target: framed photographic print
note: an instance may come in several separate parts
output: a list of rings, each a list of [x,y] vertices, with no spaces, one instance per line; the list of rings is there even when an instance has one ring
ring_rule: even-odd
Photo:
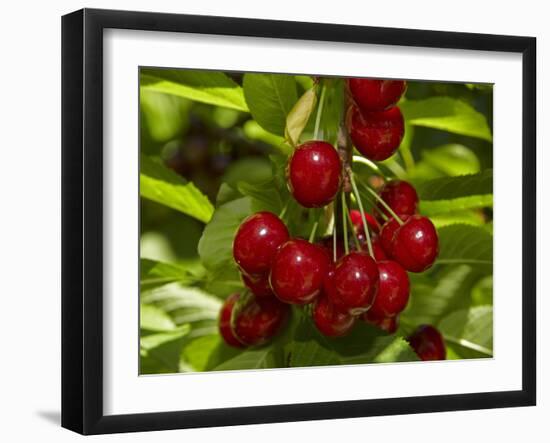
[[[84,434],[92,434],[535,405],[536,398],[535,275],[536,247],[535,38],[199,16],[84,9],[62,17],[63,188],[62,426]]]

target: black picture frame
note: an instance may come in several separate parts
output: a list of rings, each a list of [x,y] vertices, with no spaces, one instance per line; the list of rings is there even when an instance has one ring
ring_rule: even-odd
[[[140,12],[83,9],[62,17],[62,426],[83,434],[94,434],[296,421],[524,406],[536,405],[536,38],[372,27]],[[522,390],[512,391],[298,404],[106,416],[103,412],[103,317],[103,208],[103,111],[103,31],[107,28],[309,40],[508,52],[522,54],[523,71],[522,166],[523,201],[522,328]]]

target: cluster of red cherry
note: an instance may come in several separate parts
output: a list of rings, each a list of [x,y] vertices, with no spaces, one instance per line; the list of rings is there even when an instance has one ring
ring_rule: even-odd
[[[228,297],[221,310],[219,327],[224,340],[230,345],[238,347],[261,345],[274,336],[284,325],[289,314],[289,305],[312,305],[312,318],[318,330],[325,336],[336,337],[346,335],[358,319],[371,323],[392,334],[398,328],[398,315],[406,308],[410,293],[408,272],[423,272],[433,264],[438,254],[438,238],[435,228],[429,219],[417,214],[418,196],[413,186],[404,180],[389,181],[378,193],[375,216],[356,210],[349,211],[349,220],[355,243],[334,236],[322,239],[317,243],[299,238],[291,238],[287,228],[279,217],[269,212],[258,212],[245,219],[239,227],[233,242],[233,256],[241,272],[243,282],[250,291]],[[347,86],[351,104],[348,111],[348,130],[356,148],[370,160],[381,160],[389,157],[398,147],[403,135],[403,117],[395,105],[406,88],[405,82],[361,79],[348,79]],[[344,174],[353,174],[344,170],[339,154],[332,145],[323,141],[311,141],[298,146],[289,160],[286,171],[289,190],[297,202],[307,208],[322,207],[333,201],[340,190]],[[425,326],[418,329],[410,338],[411,345],[422,359],[445,359],[445,348],[442,337],[434,327]]]

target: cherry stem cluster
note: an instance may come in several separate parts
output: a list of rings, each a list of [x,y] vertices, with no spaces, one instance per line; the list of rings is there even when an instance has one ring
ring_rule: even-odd
[[[358,204],[361,217],[365,233],[369,255],[374,258],[374,256],[369,228],[367,223],[363,206],[362,202],[357,185],[355,181],[353,173],[350,166],[347,172],[349,176],[350,182]]]
[[[314,139],[317,140],[319,135],[320,123],[323,109],[326,90],[326,89],[321,80],[320,89],[321,87],[321,92],[319,102],[317,109],[314,131]]]
[[[404,223],[403,221],[392,209],[371,187],[363,183],[363,186],[367,192],[369,192],[375,199],[381,203],[381,204],[400,225],[403,225]]]

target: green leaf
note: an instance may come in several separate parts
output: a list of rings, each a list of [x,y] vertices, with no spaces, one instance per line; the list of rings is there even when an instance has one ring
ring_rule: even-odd
[[[170,317],[162,310],[156,306],[145,304],[141,304],[140,309],[140,327],[142,330],[159,332],[166,331],[171,331],[177,327]]]
[[[444,336],[445,340],[468,350],[488,356],[492,356],[493,352],[493,310],[492,306],[478,306],[453,312],[441,320],[438,327]]]
[[[457,224],[438,229],[440,252],[435,264],[470,264],[477,267],[477,269],[483,269],[492,273],[493,255],[493,240],[492,235],[482,228],[474,226]]]
[[[405,119],[409,124],[433,128],[459,134],[479,138],[491,142],[492,140],[492,135],[486,120],[485,116],[463,101],[449,97],[433,97],[421,100],[406,100],[400,103],[400,107]]]
[[[472,303],[474,306],[487,305],[493,305],[493,275],[488,275],[476,283],[472,290],[471,296],[472,298]]]
[[[292,76],[278,74],[256,74],[248,73],[244,75],[243,83],[244,95],[251,113],[253,117],[261,127],[270,132],[277,135],[284,135],[286,123],[286,118],[288,114],[297,100],[296,83]]]
[[[486,225],[484,217],[481,213],[470,210],[464,210],[460,211],[455,211],[446,213],[442,213],[430,216],[431,221],[437,229],[447,226],[455,224],[467,224],[476,226],[480,226],[486,229],[487,223]]]
[[[220,345],[221,341],[220,336],[216,334],[202,336],[188,343],[183,350],[183,358],[188,364],[192,366],[195,371],[203,371],[207,369],[208,364],[210,357],[216,348]]]
[[[255,369],[276,368],[274,352],[271,347],[264,347],[264,348],[248,350],[241,353],[217,366],[213,370],[217,371],[228,370]]]
[[[213,211],[213,207],[207,197],[198,190],[192,182],[187,182],[181,177],[160,163],[147,156],[142,155],[140,159],[140,195],[143,197],[184,213],[203,222],[208,222],[212,216]]]
[[[421,155],[423,161],[416,165],[417,169],[423,166],[434,169],[448,176],[458,176],[470,174],[477,174],[480,170],[480,162],[476,155],[471,149],[459,144],[448,144],[428,150],[422,150]]]
[[[410,274],[411,286],[411,295],[409,303],[406,309],[401,315],[403,322],[416,325],[425,324],[436,324],[440,318],[453,310],[471,306],[470,290],[480,276],[474,268],[468,264],[449,267],[440,273],[436,273],[432,276]]]
[[[274,180],[272,179],[262,183],[253,184],[245,182],[238,182],[237,188],[242,195],[254,198],[257,202],[261,203],[264,209],[274,213],[279,213],[283,208],[283,204],[279,193],[277,190]]]
[[[487,169],[480,173],[476,174],[463,175],[454,177],[444,177],[417,183],[416,184],[416,190],[421,200],[445,200],[474,195],[479,195],[492,194],[493,190],[493,173],[492,169]]]
[[[432,215],[442,214],[469,209],[477,209],[487,207],[492,207],[493,203],[493,194],[487,195],[475,195],[467,197],[462,197],[450,200],[421,201],[419,210],[421,214],[428,216],[434,216]]]
[[[172,69],[160,69],[142,68],[140,74],[140,90],[160,92],[170,94],[213,105],[225,107],[245,112],[249,112],[245,101],[242,88],[222,72],[208,71],[176,70]]]
[[[221,299],[206,292],[198,288],[184,286],[177,283],[172,283],[154,289],[141,294],[141,302],[147,304],[153,304],[169,315],[173,322],[178,326],[187,325],[192,327],[191,337],[196,337],[210,334],[217,333],[217,319],[222,303]]]
[[[140,288],[143,291],[166,284],[175,282],[179,282],[183,284],[191,285],[201,281],[204,277],[204,269],[197,266],[191,267],[187,267],[181,264],[167,263],[142,258],[140,261]]]
[[[347,336],[333,339],[322,336],[312,323],[310,318],[304,316],[298,325],[292,341],[287,347],[289,367],[319,366],[345,364],[361,364],[379,362],[412,361],[417,361],[418,357],[403,338],[398,336],[391,336],[376,328],[359,321]]]
[[[282,137],[271,133],[262,128],[255,120],[248,120],[243,126],[243,130],[246,136],[251,139],[260,141],[276,147],[278,151],[288,156],[292,151],[292,147],[285,143],[285,139]]]
[[[248,197],[243,197],[224,204],[216,209],[211,221],[206,225],[198,245],[198,252],[202,262],[205,267],[210,270],[215,270],[221,267],[233,266],[232,251],[233,238],[240,224],[246,217],[252,213],[252,199]]]
[[[186,338],[189,333],[189,326],[184,326],[173,331],[147,335],[141,335],[140,342],[140,374],[152,373],[179,372],[180,354]]]
[[[299,143],[301,134],[306,126],[312,113],[316,106],[317,99],[315,87],[305,92],[296,103],[292,109],[288,114],[286,119],[285,138],[289,144],[296,147]]]

